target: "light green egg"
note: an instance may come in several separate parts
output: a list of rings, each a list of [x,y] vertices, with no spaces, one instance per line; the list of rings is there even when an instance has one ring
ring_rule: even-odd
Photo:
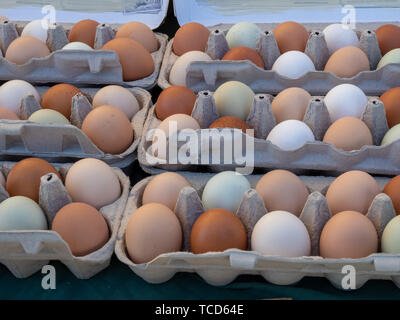
[[[377,70],[389,64],[400,63],[400,48],[396,48],[398,49],[394,49],[388,52],[382,57],[377,66]]]
[[[400,139],[400,124],[396,124],[398,125],[393,126],[385,135],[381,143],[381,146],[383,146],[391,143],[395,141]]]
[[[54,110],[50,109],[42,109],[33,113],[28,119],[30,121],[42,124],[56,124],[65,125],[70,124],[70,123],[66,117],[60,113]]]
[[[382,251],[383,252],[385,253],[400,254],[400,216],[396,216],[387,224],[382,235],[381,243]]]

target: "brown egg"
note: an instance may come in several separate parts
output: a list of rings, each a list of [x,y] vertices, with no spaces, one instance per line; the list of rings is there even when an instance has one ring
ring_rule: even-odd
[[[308,32],[301,24],[291,21],[281,23],[275,28],[273,32],[281,54],[282,54],[288,51],[295,50],[304,52],[306,47],[309,36]]]
[[[44,160],[37,158],[28,158],[18,162],[18,163],[13,166],[8,175],[6,185],[6,189],[10,196],[24,196],[29,198],[37,202],[39,201],[39,197],[40,181],[41,177],[45,175],[51,173],[55,173],[61,180],[61,177],[58,172],[51,164]]]
[[[378,238],[376,230],[372,222],[367,217],[360,213],[355,211],[344,211],[335,215],[327,222],[322,231],[320,239],[320,257],[337,259],[346,258],[356,259],[366,257],[378,251]]]
[[[140,22],[128,22],[122,26],[117,32],[115,38],[130,38],[138,42],[144,46],[150,53],[157,51],[159,46],[157,39],[152,31],[147,25]]]
[[[182,231],[180,223],[175,214],[167,207],[161,204],[155,203],[149,203],[139,208],[131,215],[126,229],[125,238],[126,245],[129,256],[134,263],[140,264],[149,262],[161,254],[180,251],[182,243]]]
[[[211,124],[209,128],[235,128],[243,131],[243,133],[246,133],[246,130],[250,129],[246,122],[236,117],[232,116],[225,116],[216,120]]]
[[[97,147],[105,153],[116,154],[122,153],[133,143],[134,135],[131,123],[124,112],[113,106],[102,106],[95,108],[87,115],[82,124],[82,130]]]
[[[29,62],[33,58],[39,58],[46,57],[50,55],[50,51],[46,45],[40,40],[34,37],[28,36],[22,36],[24,37],[19,37],[12,41],[7,50],[5,55],[5,59],[18,65],[23,65]]]
[[[302,121],[304,117],[307,108],[311,99],[311,95],[305,90],[301,88],[294,87],[288,88],[280,92],[273,100],[271,104],[271,107],[275,117],[277,124],[283,121],[288,120],[298,120]]]
[[[0,119],[9,120],[20,120],[20,119],[15,113],[10,110],[6,108],[0,107]]]
[[[382,56],[393,49],[400,48],[400,27],[392,24],[381,25],[375,32],[378,41]]]
[[[173,51],[176,55],[180,56],[187,52],[192,51],[200,51],[205,52],[210,32],[206,27],[198,23],[192,22],[184,25],[178,29],[173,40]]]
[[[352,210],[366,214],[373,200],[380,192],[380,187],[372,176],[362,171],[354,170],[345,173],[336,178],[329,187],[326,194],[326,198],[330,209],[333,215],[343,211]]]
[[[359,119],[354,117],[344,117],[337,120],[329,127],[324,136],[323,141],[324,142],[331,144],[337,148],[346,151],[358,150],[367,145],[373,145],[373,139],[371,133],[369,129],[365,123]]]
[[[159,203],[164,205],[168,207],[169,209],[174,210],[180,192],[184,187],[191,186],[189,182],[181,175],[173,172],[167,172],[160,174],[156,175],[148,184],[145,189],[142,198],[142,204],[155,203]]]
[[[94,48],[95,39],[96,33],[96,29],[99,24],[97,21],[86,19],[87,20],[82,20],[76,23],[71,29],[69,33],[68,38],[69,42],[81,42],[85,43],[91,47]]]
[[[217,252],[224,251],[231,248],[235,248],[243,250],[247,250],[247,236],[245,228],[240,219],[233,213],[227,210],[218,208],[209,210],[200,215],[192,227],[190,239],[191,252],[197,254],[209,252]]]
[[[151,55],[141,44],[134,40],[127,38],[118,38],[110,41],[105,44],[102,49],[115,51],[119,57],[119,61],[121,65],[123,72],[123,81],[132,81],[144,78],[150,75],[154,72],[155,67],[153,59]]]
[[[71,115],[71,110],[72,98],[77,94],[83,92],[76,87],[72,85],[68,84],[57,84],[47,90],[42,99],[42,109],[52,109],[59,112],[64,115],[68,120]]]
[[[191,90],[185,87],[181,86],[172,86],[162,91],[157,100],[155,110],[157,118],[162,121],[172,115],[177,114],[184,114],[191,115],[193,109],[196,101],[196,94]]]
[[[52,230],[58,233],[61,237],[69,246],[71,251],[74,256],[85,256],[96,251],[104,246],[109,241],[109,229],[106,221],[100,212],[93,207],[87,204],[79,202],[75,202],[67,205],[60,209],[54,218],[52,225]]]
[[[383,191],[383,193],[387,194],[389,196],[393,203],[394,209],[396,210],[396,214],[399,215],[400,213],[400,174],[389,181],[386,185]]]
[[[258,182],[256,186],[256,191],[264,201],[265,206],[268,212],[280,210],[287,211],[297,216],[300,216],[309,195],[309,191],[303,182],[294,174],[286,170],[273,170],[264,175]]]
[[[238,46],[230,50],[226,53],[222,59],[223,60],[234,60],[238,61],[243,60],[248,60],[252,62],[259,67],[263,69],[264,69],[264,64],[263,60],[256,50],[246,47],[242,46]]]
[[[326,64],[324,71],[331,72],[338,77],[343,78],[351,78],[355,76],[359,73],[363,71],[369,71],[370,69],[369,61],[367,56],[360,48],[353,46],[348,46],[340,49],[336,51],[331,55]]]
[[[400,123],[400,87],[390,89],[381,95],[380,99],[383,103],[385,108],[387,121],[390,128]]]

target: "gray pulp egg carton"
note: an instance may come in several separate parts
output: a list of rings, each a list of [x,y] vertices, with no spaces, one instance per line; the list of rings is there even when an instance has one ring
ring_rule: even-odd
[[[383,103],[375,97],[368,97],[368,102],[361,117],[372,133],[374,145],[364,146],[359,150],[349,151],[339,150],[332,145],[321,141],[331,122],[323,97],[313,96],[306,111],[303,121],[310,127],[314,134],[316,141],[307,143],[298,149],[291,151],[282,150],[266,139],[269,133],[276,123],[271,107],[271,101],[273,97],[267,94],[256,94],[254,100],[252,108],[247,119],[247,124],[254,129],[255,138],[251,137],[240,130],[234,129],[224,129],[231,134],[218,136],[217,145],[209,136],[211,131],[216,129],[206,129],[219,117],[211,91],[201,91],[198,95],[192,115],[198,122],[201,128],[195,132],[194,140],[197,144],[197,149],[190,150],[190,142],[178,143],[179,152],[186,150],[191,154],[190,163],[184,164],[175,157],[170,158],[164,163],[157,157],[152,142],[152,129],[156,129],[161,122],[155,115],[155,104],[149,111],[138,149],[138,159],[141,166],[146,172],[153,174],[158,173],[162,170],[216,172],[236,169],[244,166],[243,157],[247,156],[246,149],[248,144],[254,143],[254,168],[266,171],[272,168],[278,168],[294,170],[319,170],[329,172],[345,172],[351,170],[360,170],[375,174],[383,174],[392,175],[400,173],[400,140],[384,146],[380,146],[381,141],[388,130],[388,126]],[[212,152],[223,150],[223,146],[231,144],[231,158],[226,161],[223,152],[218,152],[221,156],[220,161],[212,161]],[[176,134],[169,137],[175,141]],[[169,138],[166,143],[169,147]],[[235,148],[240,151],[236,153]]]
[[[329,185],[335,179],[331,177],[304,176],[300,177],[309,189],[310,194],[300,216],[310,235],[312,251],[311,256],[294,258],[288,258],[276,256],[265,256],[250,250],[246,251],[235,249],[230,249],[223,252],[213,252],[202,254],[196,254],[190,253],[190,231],[196,219],[204,210],[201,200],[201,194],[206,182],[214,175],[205,173],[181,173],[190,183],[193,187],[185,187],[181,191],[174,211],[179,219],[183,230],[183,243],[181,252],[166,253],[158,256],[150,262],[142,264],[134,264],[127,255],[124,237],[125,231],[130,217],[142,204],[142,197],[145,187],[153,177],[146,178],[135,185],[131,190],[118,235],[115,251],[118,259],[129,266],[135,273],[146,281],[152,283],[159,283],[166,282],[178,272],[195,272],[207,282],[212,285],[224,285],[233,281],[238,276],[242,274],[260,275],[273,284],[284,285],[290,285],[300,281],[304,276],[325,277],[336,287],[340,289],[343,277],[342,268],[347,265],[353,266],[356,271],[356,288],[360,288],[368,279],[383,279],[392,280],[400,288],[400,255],[393,255],[377,253],[361,259],[325,259],[319,256],[318,244],[320,235],[325,224],[331,216],[326,199],[324,195]],[[246,228],[250,240],[252,229],[256,223],[267,211],[261,198],[254,189],[261,175],[247,176],[252,188],[243,195],[237,214]],[[369,208],[367,215],[373,223],[380,238],[387,223],[396,215],[390,198],[382,193],[376,196]],[[382,189],[389,180],[388,178],[375,178]]]
[[[0,262],[8,268],[16,278],[26,278],[40,270],[52,260],[60,260],[77,278],[86,279],[91,277],[108,267],[114,250],[117,234],[128,196],[130,187],[129,179],[119,168],[112,168],[120,181],[121,189],[121,196],[115,202],[103,207],[99,210],[106,220],[110,233],[110,239],[103,247],[88,255],[80,257],[73,256],[67,243],[56,232],[49,230],[7,231],[0,231]],[[55,174],[49,174],[41,177],[39,204],[47,216],[48,226],[51,230],[51,224],[58,210],[72,201],[62,182]],[[64,180],[71,164],[55,165]],[[6,178],[14,163],[3,162],[0,168]],[[0,201],[4,200],[10,196],[0,184]]]
[[[97,50],[93,52],[89,51],[75,50],[62,51],[61,48],[68,43],[68,33],[74,24],[62,23],[58,23],[48,30],[48,37],[47,44],[51,53],[49,56],[41,58],[34,58],[24,65],[17,65],[8,61],[4,58],[6,50],[11,42],[18,37],[27,22],[0,21],[0,80],[20,79],[35,83],[69,83],[81,85],[94,84],[117,84],[132,87],[141,87],[146,89],[150,89],[156,85],[164,54],[168,40],[168,36],[160,33],[154,33],[159,43],[159,49],[155,52],[151,53],[156,68],[152,74],[145,78],[127,82],[123,80],[121,67],[118,56],[114,51],[108,50]],[[100,24],[97,28],[95,45],[95,49],[100,49],[106,43],[114,38],[116,30],[122,25],[112,24],[113,25],[104,24]]]
[[[28,95],[23,98],[18,112],[21,119],[26,119],[21,121],[11,120],[0,120],[0,160],[14,160],[13,157],[30,156],[41,157],[53,162],[71,162],[81,158],[97,158],[113,166],[126,167],[137,159],[137,149],[143,129],[144,123],[149,109],[152,104],[150,93],[144,89],[138,88],[128,88],[137,99],[140,109],[131,120],[131,122],[134,132],[134,140],[130,147],[121,154],[115,155],[105,153],[98,148],[80,129],[83,121],[86,116],[93,108],[90,101],[99,89],[97,88],[79,88],[84,94],[78,94],[72,98],[71,125],[44,124],[34,123],[26,120],[32,113],[40,109],[40,106],[32,95]],[[35,87],[41,96],[47,91],[48,87]]]
[[[368,56],[370,63],[371,71],[364,71],[351,78],[340,78],[330,72],[322,71],[329,57],[329,53],[322,30],[327,24],[302,24],[311,31],[305,52],[314,63],[316,71],[308,73],[297,79],[290,79],[271,70],[273,63],[281,55],[272,31],[276,24],[265,24],[258,24],[262,31],[257,46],[257,50],[263,59],[266,71],[249,61],[224,61],[220,60],[229,49],[225,35],[232,25],[223,24],[212,27],[206,51],[214,61],[193,62],[187,67],[186,86],[196,92],[207,90],[215,91],[224,82],[234,80],[242,82],[251,87],[255,92],[259,93],[268,91],[272,94],[276,94],[288,87],[300,87],[315,95],[324,95],[333,87],[345,83],[357,85],[368,95],[378,95],[392,88],[400,85],[400,66],[396,64],[387,65],[379,70],[375,70],[378,63],[382,57],[374,30],[379,25],[375,23],[358,23],[359,46]],[[169,75],[172,67],[178,57],[172,51],[173,38],[168,44],[159,76],[158,85],[164,89],[170,86]]]

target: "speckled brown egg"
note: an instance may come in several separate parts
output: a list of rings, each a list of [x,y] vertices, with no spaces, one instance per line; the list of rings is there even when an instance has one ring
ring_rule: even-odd
[[[71,251],[74,256],[85,256],[96,251],[104,246],[109,241],[109,229],[106,221],[100,212],[93,207],[87,204],[79,202],[74,202],[65,206],[58,211],[52,223],[52,230],[58,233],[61,237],[69,246]]]
[[[157,100],[155,110],[157,118],[162,121],[172,115],[177,114],[184,114],[191,115],[193,109],[196,101],[196,95],[193,91],[188,88],[181,86],[172,86],[162,91]]]
[[[248,60],[252,62],[257,66],[263,69],[264,69],[264,64],[263,60],[256,50],[246,47],[242,46],[238,46],[230,50],[226,53],[222,59],[223,60],[234,60],[238,61],[243,60]]]
[[[9,120],[20,120],[18,116],[12,111],[6,108],[0,107],[0,119]]]
[[[130,38],[138,42],[146,48],[150,53],[157,51],[159,46],[157,39],[152,31],[147,25],[140,22],[128,22],[122,26],[117,32],[115,38]]]
[[[8,174],[6,184],[6,189],[10,196],[24,196],[29,198],[37,202],[39,201],[39,197],[40,181],[41,177],[47,174],[52,173],[56,174],[61,180],[61,177],[56,169],[51,164],[46,161],[42,159],[36,158],[29,158],[22,160],[15,164]]]
[[[218,208],[209,210],[200,215],[192,227],[190,239],[191,252],[198,254],[209,252],[219,252],[234,248],[243,250],[247,250],[247,236],[245,227],[239,218],[231,212],[227,210]]]
[[[395,211],[396,209],[396,214],[399,215],[400,213],[400,175],[398,175],[390,180],[386,185],[383,191],[383,193],[387,194],[390,198],[392,201]]]
[[[398,87],[390,89],[381,95],[380,99],[383,103],[385,108],[386,113],[386,117],[389,127],[390,128],[400,123],[400,87]]]
[[[275,117],[277,124],[283,121],[288,120],[298,120],[302,121],[304,117],[307,108],[311,99],[311,95],[305,90],[301,88],[294,87],[288,88],[280,92],[273,100],[271,104],[271,107]]]
[[[116,52],[119,58],[123,73],[123,81],[132,81],[145,78],[153,73],[155,68],[154,62],[152,57],[150,53],[141,44],[136,41],[129,38],[118,38],[110,41],[105,44],[102,49],[105,50],[111,50]]]
[[[82,42],[88,45],[93,48],[94,48],[95,39],[96,33],[96,29],[99,24],[99,22],[90,19],[86,19],[78,22],[72,27],[70,31],[68,36],[68,40],[71,42]]]
[[[376,35],[378,41],[382,56],[393,49],[400,48],[400,27],[392,24],[386,24],[381,26],[375,31]]]
[[[42,109],[51,109],[59,112],[64,115],[68,120],[71,115],[71,110],[72,98],[77,94],[83,92],[76,87],[72,85],[68,84],[57,84],[47,90],[42,99]]]
[[[354,117],[344,117],[337,120],[329,127],[324,136],[323,141],[324,142],[331,144],[337,148],[346,151],[358,150],[367,145],[373,145],[373,140],[371,132],[365,123],[359,119]]]
[[[123,153],[133,142],[134,135],[131,123],[124,112],[113,106],[102,106],[93,109],[85,118],[82,125],[82,130],[97,147],[105,153],[116,154]]]
[[[219,118],[212,123],[209,128],[235,128],[243,131],[243,133],[246,133],[246,130],[250,129],[246,122],[236,117],[232,116],[227,116]]]
[[[25,36],[16,38],[8,47],[5,55],[5,59],[18,65],[23,65],[29,62],[33,58],[41,58],[46,57],[50,55],[50,51],[46,45],[40,40],[34,37],[29,36]]]
[[[301,24],[291,21],[281,23],[275,28],[273,32],[281,54],[286,53],[284,52],[295,50],[299,51],[304,52],[306,47],[309,36],[308,32]]]
[[[184,25],[178,29],[173,40],[173,51],[176,55],[180,56],[187,52],[192,51],[200,51],[205,52],[210,32],[206,27],[198,23],[192,22]]]
[[[331,55],[326,64],[324,71],[331,72],[340,78],[351,78],[355,76],[359,73],[363,71],[369,71],[370,67],[369,60],[367,56],[360,48],[353,46],[348,46],[340,49],[336,51]]]

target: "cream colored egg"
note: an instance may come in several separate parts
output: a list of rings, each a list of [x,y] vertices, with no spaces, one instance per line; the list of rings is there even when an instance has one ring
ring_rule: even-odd
[[[31,121],[36,123],[45,124],[51,124],[66,125],[70,124],[69,120],[63,115],[61,113],[51,109],[40,109],[32,114],[28,119],[28,121]]]

